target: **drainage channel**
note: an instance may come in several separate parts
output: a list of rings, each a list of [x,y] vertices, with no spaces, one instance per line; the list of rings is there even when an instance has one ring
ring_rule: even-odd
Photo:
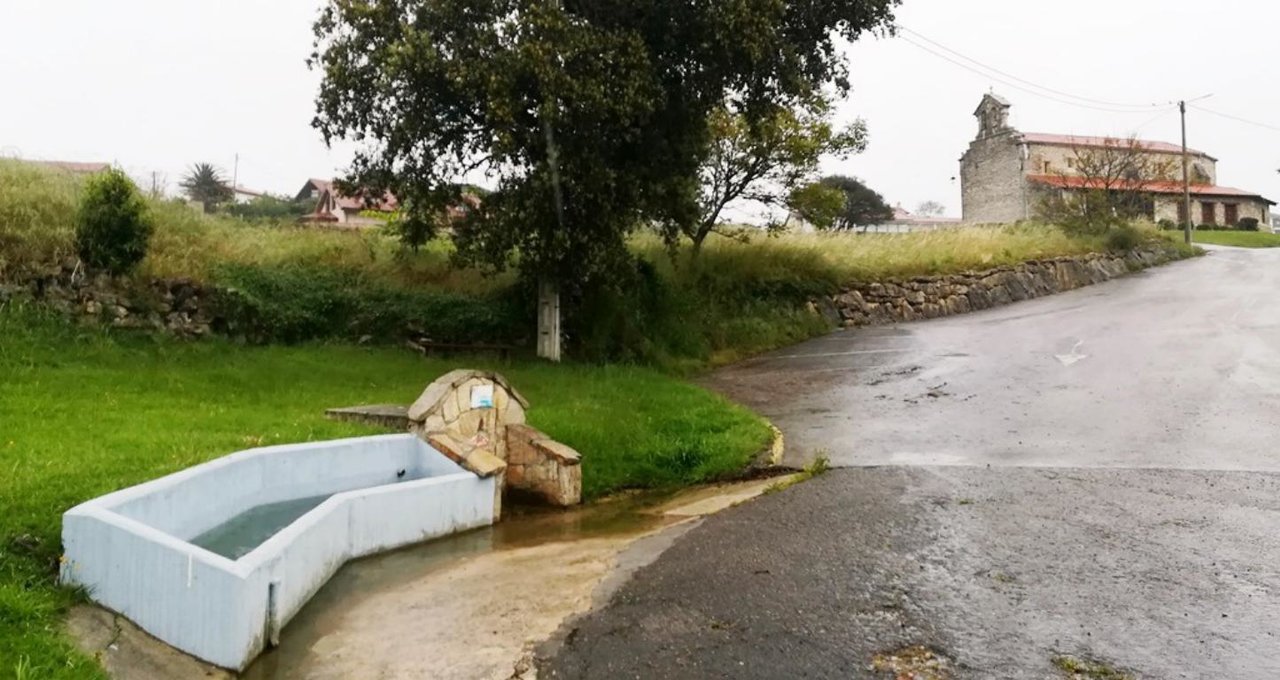
[[[600,583],[617,568],[619,555],[640,538],[677,524],[717,511],[760,494],[772,483],[769,479],[691,489],[676,493],[635,493],[570,510],[553,511],[523,507],[507,507],[502,523],[346,564],[281,632],[279,646],[265,653],[241,676],[250,680],[361,677],[510,677],[533,643],[551,636],[565,619],[589,609]]]

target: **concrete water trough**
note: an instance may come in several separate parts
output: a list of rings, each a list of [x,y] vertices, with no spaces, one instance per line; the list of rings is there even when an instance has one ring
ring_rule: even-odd
[[[345,561],[492,523],[497,519],[501,477],[478,478],[412,433],[250,449],[86,502],[65,513],[63,520],[64,559],[60,576],[64,583],[86,587],[92,600],[131,619],[150,634],[194,656],[224,668],[240,670],[277,638],[281,629]]]

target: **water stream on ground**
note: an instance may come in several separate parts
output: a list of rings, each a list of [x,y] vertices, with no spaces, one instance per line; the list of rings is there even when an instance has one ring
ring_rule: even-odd
[[[314,645],[335,629],[345,608],[362,595],[391,590],[453,566],[463,559],[493,552],[559,542],[646,533],[686,518],[665,514],[658,509],[675,498],[676,493],[628,493],[599,503],[566,510],[553,510],[517,506],[505,508],[503,520],[495,525],[355,561],[343,566],[282,631],[280,645],[262,655],[241,677],[250,680],[273,680],[290,677],[289,671],[300,666]]]

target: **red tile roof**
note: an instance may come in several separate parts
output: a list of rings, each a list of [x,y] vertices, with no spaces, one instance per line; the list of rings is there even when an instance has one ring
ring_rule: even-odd
[[[1076,189],[1101,188],[1102,180],[1078,176],[1032,175],[1028,179],[1034,183],[1061,188]],[[1115,187],[1118,189],[1131,190],[1135,189],[1149,193],[1178,195],[1184,192],[1183,184],[1178,181],[1142,181],[1138,182],[1122,181]],[[1258,198],[1275,206],[1275,203],[1256,193],[1234,188],[1203,184],[1194,184],[1190,186],[1192,196]]]
[[[1025,142],[1037,144],[1095,148],[1118,147],[1127,147],[1129,140],[1118,138],[1051,134],[1039,133],[1022,133],[1022,137]],[[1180,145],[1165,142],[1146,140],[1135,140],[1145,149],[1152,152],[1181,154],[1182,149]],[[1189,154],[1216,160],[1204,152],[1188,149]]]
[[[399,207],[397,198],[389,192],[385,193],[382,198],[366,202],[363,197],[351,197],[332,190],[336,206],[346,210],[352,210],[359,211],[368,210],[382,212],[394,212]]]

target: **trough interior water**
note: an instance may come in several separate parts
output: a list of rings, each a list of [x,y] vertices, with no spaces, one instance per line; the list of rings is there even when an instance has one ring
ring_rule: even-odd
[[[329,498],[331,493],[317,496],[289,500],[256,506],[193,538],[190,543],[230,559],[235,560],[250,552],[284,528]]]

